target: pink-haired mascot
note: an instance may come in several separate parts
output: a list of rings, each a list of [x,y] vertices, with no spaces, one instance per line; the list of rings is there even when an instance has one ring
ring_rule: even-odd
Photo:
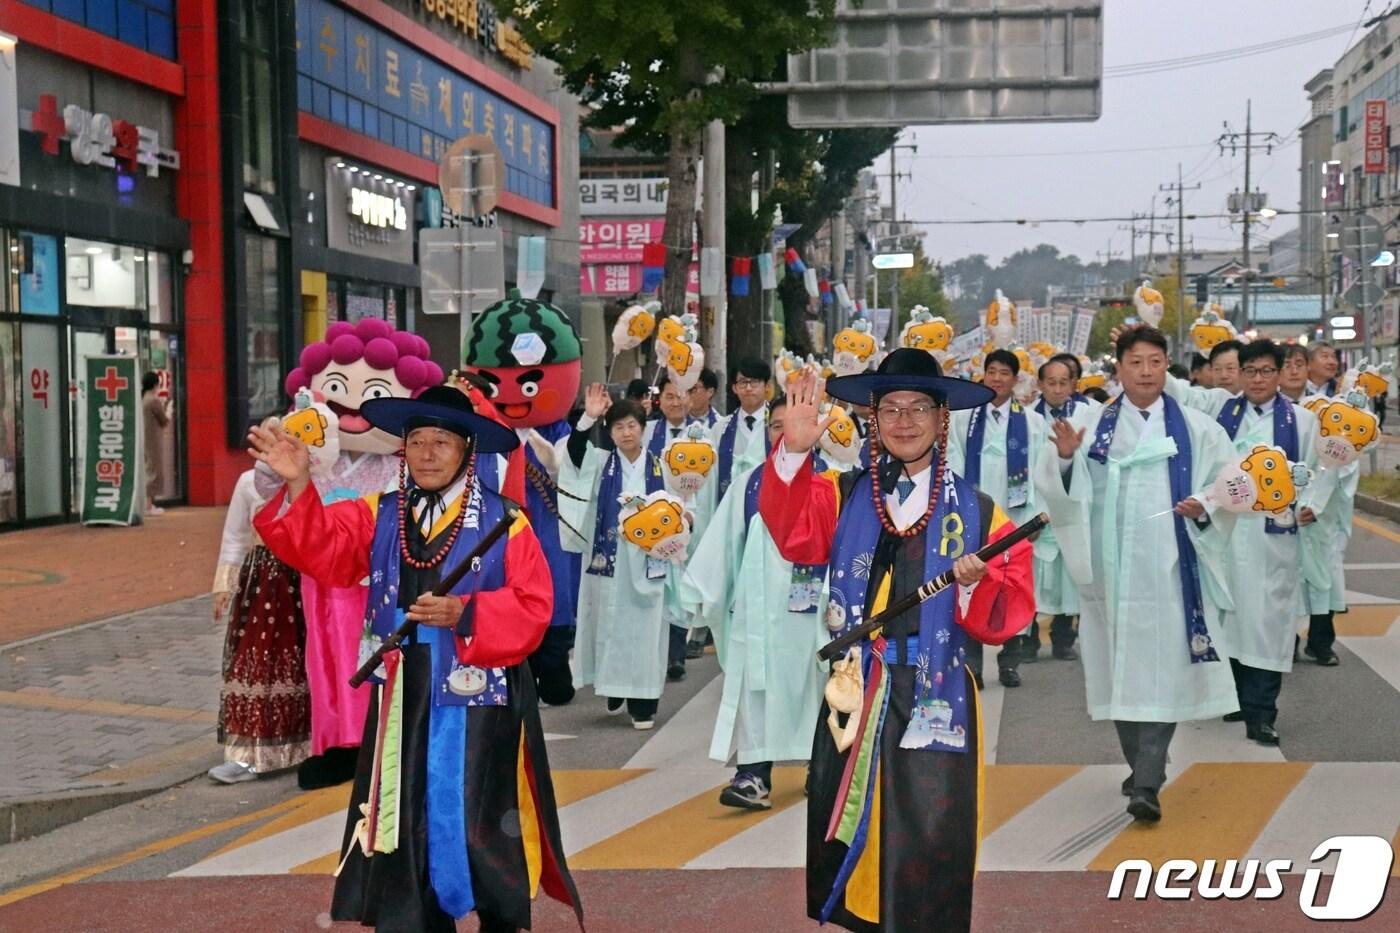
[[[325,340],[304,347],[297,366],[285,379],[285,389],[291,397],[304,387],[319,395],[338,418],[341,455],[325,474],[312,477],[324,503],[371,496],[397,488],[401,440],[372,427],[359,411],[363,401],[386,397],[415,397],[428,387],[443,383],[443,370],[429,359],[429,346],[422,337],[395,329],[380,319],[364,319],[357,323],[335,322],[328,327]],[[369,580],[348,588],[326,587],[303,575],[301,589],[307,629],[305,658],[312,705],[312,756],[299,767],[298,781],[303,790],[343,783],[353,777],[369,699],[368,689],[352,689],[347,682],[359,665],[359,645],[365,617]],[[274,488],[278,481],[264,477]]]

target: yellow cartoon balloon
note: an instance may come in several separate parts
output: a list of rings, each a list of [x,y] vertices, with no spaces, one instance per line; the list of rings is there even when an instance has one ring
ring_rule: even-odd
[[[1368,409],[1364,392],[1354,390],[1345,397],[1330,399],[1316,398],[1314,410],[1319,420],[1317,450],[1319,459],[1332,466],[1341,467],[1353,462],[1359,455],[1376,442],[1380,435],[1378,420],[1373,412]]]
[[[1354,369],[1346,375],[1351,378],[1343,381],[1349,383],[1353,387],[1365,393],[1367,397],[1373,399],[1389,391],[1389,377],[1394,368],[1391,364],[1387,363],[1379,366],[1372,364],[1364,364],[1358,369]]]
[[[1219,314],[1211,310],[1206,310],[1191,326],[1190,335],[1198,350],[1207,354],[1213,347],[1227,340],[1234,339],[1237,335],[1234,327]]]
[[[1215,504],[1231,512],[1265,512],[1276,515],[1285,512],[1296,500],[1298,487],[1307,486],[1312,474],[1305,465],[1289,462],[1281,448],[1257,444],[1241,461],[1227,464],[1216,477],[1207,496]]]
[[[832,367],[838,375],[852,375],[865,371],[878,349],[879,345],[871,330],[871,324],[865,319],[856,319],[849,326],[838,332],[833,341],[833,350]]]
[[[640,548],[656,559],[675,561],[684,558],[689,540],[689,530],[683,503],[669,492],[657,491],[645,497],[634,497],[624,503],[619,515],[620,534],[624,540]]]
[[[986,326],[992,338],[992,343],[997,347],[1008,347],[1015,338],[1018,326],[1018,312],[1015,305],[1004,296],[1001,290],[997,289],[986,313]]]
[[[716,451],[703,424],[692,424],[687,429],[686,435],[671,442],[663,453],[663,477],[667,488],[687,499],[695,494],[703,485],[717,460]]]
[[[913,309],[910,319],[901,331],[900,340],[902,346],[929,351],[941,351],[946,350],[954,335],[953,328],[945,318],[933,315],[926,307],[919,305]]]
[[[848,411],[842,406],[834,405],[822,409],[822,418],[830,417],[835,419],[819,439],[819,445],[823,454],[844,465],[856,463],[860,455],[861,441],[853,419]]]
[[[619,316],[612,333],[614,354],[635,348],[654,333],[656,329],[656,321],[654,315],[643,305],[632,305]]]
[[[672,315],[661,319],[655,326],[656,339],[658,346],[658,353],[662,352],[661,347],[668,346],[684,334],[685,326],[680,317]]]

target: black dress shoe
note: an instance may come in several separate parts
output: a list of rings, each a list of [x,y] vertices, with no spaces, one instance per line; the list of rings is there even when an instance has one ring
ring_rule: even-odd
[[[1066,647],[1057,647],[1052,649],[1052,654],[1055,659],[1066,661],[1073,661],[1078,660],[1080,656],[1076,649],[1070,645]]]
[[[1025,646],[1020,655],[1021,663],[1037,663],[1040,659],[1040,645],[1037,643],[1030,643]]]
[[[1145,788],[1134,788],[1126,811],[1137,820],[1148,822],[1156,822],[1161,820],[1162,810],[1156,791]]]
[[[1244,721],[1244,714],[1240,711],[1236,711],[1224,715],[1222,718],[1223,721],[1229,723],[1235,723]]]
[[[678,682],[684,679],[686,672],[684,664],[678,662],[668,666],[666,674],[668,681],[674,682]]]
[[[687,641],[686,657],[689,661],[703,657],[704,653],[705,644],[702,639],[697,641]]]
[[[1010,668],[1000,668],[998,680],[1002,686],[1008,688],[1015,688],[1021,686],[1021,679],[1018,672],[1014,669]]]
[[[1273,725],[1268,723],[1249,723],[1247,727],[1247,738],[1262,745],[1271,746],[1277,746],[1280,742],[1279,734]]]
[[[1134,777],[1131,773],[1128,777],[1123,780],[1121,787],[1121,792],[1123,796],[1131,796],[1134,789]]]
[[[1319,652],[1310,647],[1306,647],[1303,649],[1306,656],[1311,659],[1320,666],[1339,666],[1339,660],[1336,654],[1331,651]]]

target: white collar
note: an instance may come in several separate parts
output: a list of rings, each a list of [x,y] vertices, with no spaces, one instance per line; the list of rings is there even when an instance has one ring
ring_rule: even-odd
[[[1263,415],[1268,415],[1272,413],[1277,397],[1277,395],[1271,397],[1263,403],[1256,404],[1248,400],[1242,393],[1240,396],[1251,409],[1256,408],[1260,409]]]
[[[988,412],[1000,412],[1004,421],[1009,416],[1011,404],[1016,399],[1012,396],[1000,405],[991,402],[987,403]]]
[[[747,428],[747,416],[752,415],[755,419],[754,429],[756,430],[760,422],[766,421],[767,411],[766,401],[760,408],[751,413],[745,411],[741,408],[735,411],[733,417],[737,419],[740,425]]]
[[[470,472],[465,470],[463,474],[441,494],[441,508],[430,508],[421,505],[414,516],[425,538],[431,533],[432,527],[464,493]]]
[[[1125,397],[1124,400],[1126,406],[1135,411],[1140,412],[1144,410],[1148,412],[1150,416],[1162,416],[1165,406],[1162,395],[1159,397],[1145,409],[1141,409]]]

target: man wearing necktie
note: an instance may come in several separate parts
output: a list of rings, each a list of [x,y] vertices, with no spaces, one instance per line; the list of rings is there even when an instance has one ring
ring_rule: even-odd
[[[1012,395],[1019,372],[1019,361],[1012,352],[1001,348],[986,355],[983,384],[994,392],[993,400],[978,407],[953,412],[948,437],[950,467],[1000,506],[1014,524],[1023,524],[1039,511],[1030,477],[1036,460],[1047,448],[1048,427],[1043,417],[1030,417]],[[999,680],[1004,687],[1015,688],[1021,684],[1018,668],[1023,659],[1037,653],[1029,634],[1033,613],[1018,625],[1019,634],[1007,641],[997,657]],[[974,671],[981,673],[981,651],[976,649],[969,654]]]
[[[1037,613],[1050,616],[1050,635],[1053,657],[1062,660],[1076,660],[1079,656],[1074,647],[1076,636],[1074,623],[1079,611],[1078,589],[1069,574],[1052,526],[1041,532],[1034,544]],[[1103,406],[1073,398],[1076,380],[1068,361],[1062,356],[1056,356],[1041,366],[1037,374],[1041,396],[1033,410],[1043,418],[1048,428],[1057,421],[1064,420],[1077,430],[1089,430]],[[1030,649],[1025,660],[1032,660],[1039,645],[1039,620],[1031,625]]]
[[[718,378],[712,369],[706,367],[701,370],[699,379],[686,394],[688,421],[703,423],[707,429],[712,428],[721,416],[712,405],[719,386]]]
[[[1080,596],[1079,649],[1083,663],[1088,711],[1093,720],[1112,720],[1130,773],[1122,786],[1130,816],[1154,822],[1163,817],[1158,792],[1166,778],[1167,751],[1177,723],[1218,717],[1239,709],[1226,651],[1231,639],[1224,622],[1229,593],[1224,563],[1233,514],[1204,504],[1205,491],[1235,454],[1225,430],[1211,418],[1162,394],[1167,377],[1167,340],[1156,328],[1134,327],[1116,336],[1118,374],[1124,393],[1104,408],[1087,432],[1062,419],[1053,423],[1052,438],[1058,456],[1041,457],[1034,470],[1035,485]]]
[[[644,443],[649,462],[664,462],[664,450],[672,442],[681,439],[688,422],[687,397],[669,377],[663,375],[659,383],[658,407],[661,417],[648,422],[645,430]],[[674,682],[685,678],[686,643],[690,622],[689,614],[683,617],[668,607],[669,640],[668,647],[667,679]],[[699,539],[699,534],[692,534],[692,548]]]
[[[1237,516],[1229,545],[1229,581],[1235,609],[1226,616],[1231,659],[1241,711],[1226,717],[1228,721],[1245,721],[1247,738],[1265,745],[1280,744],[1275,724],[1282,674],[1291,671],[1296,636],[1307,613],[1304,583],[1311,567],[1304,563],[1300,529],[1313,523],[1330,497],[1318,493],[1334,486],[1335,469],[1319,479],[1317,487],[1300,490],[1300,502],[1279,517],[1255,511]],[[1236,452],[1242,458],[1259,445],[1280,447],[1290,461],[1316,468],[1314,444],[1318,429],[1317,417],[1279,392],[1284,351],[1270,340],[1260,339],[1244,345],[1237,353],[1242,392],[1233,396],[1227,390],[1189,387],[1182,380],[1170,379],[1166,390],[1187,405],[1215,417],[1231,438]]]

